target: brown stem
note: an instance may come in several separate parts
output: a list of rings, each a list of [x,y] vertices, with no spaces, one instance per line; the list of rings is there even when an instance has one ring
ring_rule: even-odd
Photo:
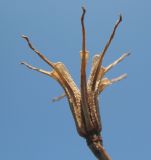
[[[100,135],[96,134],[90,136],[85,140],[87,140],[87,144],[93,153],[98,159],[99,160],[111,160],[110,156],[108,154],[104,148],[102,144],[102,139]]]

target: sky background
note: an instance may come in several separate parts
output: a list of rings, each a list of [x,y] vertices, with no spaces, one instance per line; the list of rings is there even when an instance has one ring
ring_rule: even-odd
[[[90,56],[87,71],[89,73],[92,57],[97,53],[101,52],[120,13],[123,15],[123,21],[118,30],[114,40],[107,53],[104,62],[105,67],[126,52],[133,53],[125,60],[108,73],[108,77],[115,77],[123,73],[128,73],[128,78],[107,88],[100,97],[100,103],[103,126],[103,133],[104,145],[107,151],[113,160],[134,160],[151,159],[151,104],[150,87],[151,77],[150,71],[151,51],[151,44],[150,40],[151,36],[151,4],[150,0],[94,0],[96,1],[88,0],[83,1],[81,0],[25,0],[0,0],[0,71],[1,69],[0,79],[0,160],[57,160],[61,159],[68,160],[91,160],[96,159],[86,145],[85,140],[78,136],[66,97],[57,103],[51,103],[52,98],[60,95],[63,91],[59,85],[52,79],[39,73],[29,70],[23,66],[19,65],[20,61],[25,60],[33,65],[47,70],[51,70],[45,63],[30,50],[25,42],[20,36],[23,34],[28,35],[36,48],[54,62],[61,61],[67,66],[75,81],[79,85],[80,64],[81,36],[81,27],[80,23],[81,9],[83,2],[86,4],[87,12],[85,19],[87,38],[87,48],[90,52]]]

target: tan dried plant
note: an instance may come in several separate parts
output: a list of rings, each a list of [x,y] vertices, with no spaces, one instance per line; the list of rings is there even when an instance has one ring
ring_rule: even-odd
[[[102,66],[102,62],[105,54],[112,40],[119,25],[122,20],[122,16],[120,15],[118,20],[115,25],[108,41],[100,55],[95,55],[93,59],[90,75],[87,82],[86,69],[87,63],[89,55],[88,51],[86,49],[85,31],[84,20],[86,10],[83,6],[82,8],[83,13],[81,17],[82,31],[82,51],[80,52],[81,60],[81,68],[80,77],[81,81],[80,86],[80,90],[77,86],[73,80],[69,72],[63,63],[59,62],[55,63],[47,59],[44,55],[34,48],[30,41],[28,37],[23,35],[22,38],[26,40],[30,48],[43,60],[54,70],[50,71],[46,71],[42,69],[37,68],[31,65],[26,62],[20,62],[24,65],[30,69],[40,72],[56,80],[63,88],[65,93],[53,101],[58,100],[66,96],[68,100],[69,104],[75,123],[78,134],[82,137],[86,139],[87,144],[95,156],[100,160],[112,160],[106,151],[103,146],[103,141],[101,135],[102,127],[100,114],[99,107],[98,97],[106,87],[112,84],[125,78],[128,74],[124,74],[116,78],[109,80],[105,75],[109,70],[130,54],[126,53],[119,58],[111,64],[106,67]]]

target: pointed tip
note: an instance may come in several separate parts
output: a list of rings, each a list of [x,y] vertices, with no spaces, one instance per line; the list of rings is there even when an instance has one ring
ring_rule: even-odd
[[[22,61],[18,63],[21,65],[26,65],[28,63],[26,61]]]
[[[28,36],[22,35],[21,36],[22,38],[26,38]]]
[[[131,55],[131,52],[128,52],[126,53],[122,56],[127,57]]]
[[[130,56],[131,54],[131,52],[129,52],[128,51],[127,56]]]
[[[82,32],[82,51],[85,52],[86,50],[86,34],[85,36],[86,32],[85,34],[85,28],[84,21],[86,10],[84,6],[82,6],[82,10],[83,12],[81,18]]]
[[[81,5],[83,6],[81,7],[84,14],[85,14],[86,10],[86,9],[85,5]]]
[[[122,80],[128,77],[128,75],[129,74],[125,73],[123,74],[117,78],[117,82],[118,81]]]
[[[129,77],[128,76],[128,74],[127,73],[123,73],[125,74],[121,75],[121,79]]]
[[[119,18],[120,23],[123,19],[122,14],[120,14],[119,17]]]
[[[20,64],[18,65],[21,65],[25,63],[22,61],[18,63]]]
[[[84,4],[83,3],[82,7],[81,7],[84,12],[86,11],[86,8]]]
[[[131,52],[128,52],[123,55],[125,57],[132,55],[131,54]]]
[[[28,40],[28,37],[24,35],[21,35],[22,38],[26,40]]]
[[[86,9],[86,2],[87,1],[83,0],[82,5],[82,9]]]
[[[112,79],[111,78],[111,83],[115,83],[124,79],[127,78],[128,74],[125,73],[120,76]]]

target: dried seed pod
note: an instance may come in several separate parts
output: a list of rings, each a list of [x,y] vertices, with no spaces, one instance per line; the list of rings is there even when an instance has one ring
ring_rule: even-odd
[[[86,139],[87,144],[96,157],[100,160],[111,160],[111,159],[105,150],[103,146],[103,141],[101,135],[102,128],[101,119],[99,108],[98,96],[104,89],[106,87],[111,84],[123,79],[128,75],[124,74],[116,78],[110,80],[104,76],[107,72],[113,67],[130,54],[128,53],[124,54],[118,59],[107,67],[103,67],[102,64],[103,59],[106,52],[111,43],[112,39],[113,39],[118,26],[122,20],[122,16],[121,15],[115,25],[110,37],[101,54],[99,55],[95,55],[93,59],[90,75],[87,82],[86,67],[89,55],[88,51],[86,49],[86,35],[84,23],[84,19],[86,10],[83,6],[82,8],[83,12],[81,17],[82,33],[82,51],[80,52],[81,62],[81,77],[80,90],[78,88],[64,64],[60,62],[54,63],[47,59],[44,55],[34,48],[32,44],[27,36],[22,36],[27,42],[30,48],[43,60],[54,70],[48,71],[34,67],[26,62],[20,62],[24,65],[30,69],[40,72],[53,78],[61,85],[64,90],[64,94],[54,100],[57,100],[65,96],[67,97],[69,104],[76,126],[79,135]]]

